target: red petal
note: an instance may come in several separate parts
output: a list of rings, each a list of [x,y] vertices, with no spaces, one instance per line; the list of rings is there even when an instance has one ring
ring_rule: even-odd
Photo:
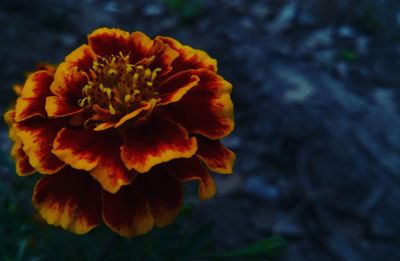
[[[197,70],[191,72],[200,78],[200,82],[196,86],[186,93],[184,97],[179,101],[168,107],[168,115],[175,121],[183,125],[189,132],[203,135],[211,139],[218,139],[226,136],[232,131],[234,126],[233,115],[233,105],[230,97],[230,93],[232,88],[231,84],[216,74],[208,70]]]
[[[29,158],[30,163],[40,174],[52,174],[59,171],[64,165],[64,163],[58,159],[55,155],[51,153],[53,141],[64,122],[56,120],[46,120],[37,118],[14,124],[18,138],[23,142],[23,149]]]
[[[146,197],[145,190],[146,188],[142,187],[138,181],[138,177],[136,177],[130,185],[122,187],[116,194],[112,194],[105,191],[103,193],[103,220],[113,231],[125,237],[131,237],[144,234],[151,230],[153,227],[154,222],[148,201]]]
[[[211,58],[206,52],[183,45],[178,41],[172,38],[168,37],[158,36],[155,40],[160,40],[168,45],[179,53],[179,57],[176,58],[172,64],[173,69],[171,74],[189,69],[198,69],[202,68],[210,70],[216,73],[217,69],[217,64],[216,60]]]
[[[210,169],[215,172],[222,174],[228,174],[232,173],[233,169],[233,165],[235,160],[235,154],[230,150],[224,147],[219,140],[212,140],[202,137],[197,137],[198,143],[198,150],[196,154],[206,165]]]
[[[16,171],[17,175],[21,176],[25,176],[33,174],[36,170],[29,164],[29,159],[26,154],[23,150],[22,147],[22,143],[21,141],[16,134],[13,124],[15,123],[15,110],[11,109],[4,114],[4,119],[7,124],[9,128],[9,135],[10,139],[14,142],[11,149],[11,156],[15,159],[16,163]]]
[[[199,181],[198,197],[203,200],[211,198],[215,195],[216,191],[215,183],[213,179],[202,165],[197,158],[194,157],[189,159],[177,159],[170,162],[165,165],[167,169],[181,181],[183,182],[197,180],[195,181]]]
[[[172,65],[174,61],[179,55],[179,53],[168,45],[169,44],[162,44],[162,43],[157,45],[158,50],[154,50],[155,59],[151,65],[151,69],[161,68],[161,73],[159,74],[164,75],[171,71],[172,69],[171,65]]]
[[[165,81],[161,83],[158,89],[157,89],[161,97],[161,101],[157,104],[164,105],[179,101],[188,91],[198,84],[200,80],[198,76],[194,75],[189,71],[186,71],[176,74],[169,78]]]
[[[67,103],[64,99],[57,96],[50,96],[46,98],[46,100],[45,109],[49,117],[62,117],[72,115],[80,112],[84,110],[84,109],[77,106],[74,106]]]
[[[61,172],[41,179],[36,185],[33,196],[33,203],[40,214],[48,223],[55,226],[59,226],[72,232],[78,234],[82,234],[86,233],[96,226],[101,223],[101,210],[102,206],[101,197],[101,189],[93,179],[87,173],[69,168],[64,168]]]
[[[92,67],[94,61],[97,60],[96,56],[92,49],[87,45],[82,45],[69,54],[65,59],[66,62],[69,63],[70,67],[76,67],[80,69],[81,70],[88,72],[91,67]]]
[[[136,63],[143,59],[143,58],[152,56],[154,47],[154,41],[148,37],[148,36],[141,32],[134,32],[131,34],[132,48],[133,52],[132,54],[131,63],[135,64]]]
[[[170,224],[178,215],[183,201],[182,190],[182,186],[180,182],[163,168],[161,167],[156,167],[148,173],[138,176],[139,181],[143,182],[142,186],[146,188],[147,197],[149,201],[150,207],[154,220],[154,224],[158,227],[162,227]]]
[[[119,146],[121,145],[121,140],[118,136],[114,136],[109,134],[101,133],[90,130],[72,130],[63,128],[58,134],[54,142],[54,148],[52,152],[60,158],[61,160],[75,168],[90,171],[92,176],[101,184],[104,189],[112,193],[118,191],[121,186],[129,184],[134,176],[133,172],[128,172],[120,158]]]
[[[68,62],[64,62],[59,65],[55,74],[53,82],[50,87],[52,94],[64,99],[66,103],[76,106],[78,104],[78,100],[82,97],[82,89],[88,82],[88,76],[82,71],[81,71],[76,67],[71,66]]]
[[[153,224],[160,227],[170,224],[177,216],[182,203],[182,191],[181,184],[172,176],[160,167],[156,167],[148,173],[136,177],[132,184],[124,187],[116,194],[104,193],[104,202],[103,217],[106,224],[114,231],[122,236],[129,237],[145,234],[153,228]]]
[[[15,159],[16,163],[16,171],[17,175],[22,176],[27,176],[33,174],[36,170],[30,165],[28,156],[26,154],[23,150],[22,148],[22,144],[20,140],[18,140],[14,142],[14,143],[11,150],[11,156]]]
[[[192,156],[197,149],[196,139],[189,137],[185,129],[178,125],[167,120],[159,118],[154,118],[146,123],[135,127],[127,131],[125,135],[125,140],[124,144],[121,148],[121,158],[125,165],[129,169],[134,169],[139,172],[142,173],[146,172],[156,165],[177,158],[187,158]]]
[[[121,51],[125,56],[131,52],[132,48],[130,37],[130,35],[128,32],[118,29],[103,28],[99,28],[93,32],[88,36],[89,45],[94,51],[98,56],[103,56],[118,55]]]
[[[16,108],[16,121],[19,122],[34,116],[39,116],[46,117],[45,104],[46,96],[51,95],[50,86],[53,80],[53,76],[45,71],[39,71],[30,75],[27,80],[22,90],[21,97],[17,99]]]

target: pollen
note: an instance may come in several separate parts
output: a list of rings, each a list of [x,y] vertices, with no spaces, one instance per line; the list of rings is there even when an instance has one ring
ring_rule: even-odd
[[[128,112],[144,102],[147,102],[157,97],[158,94],[157,89],[158,84],[157,77],[162,70],[159,68],[152,69],[140,64],[131,64],[129,55],[124,56],[122,53],[106,58],[98,58],[98,60],[93,62],[92,66],[89,71],[89,82],[83,87],[82,92],[83,98],[77,101],[80,107],[90,108],[95,104],[108,111],[112,115],[123,114]]]

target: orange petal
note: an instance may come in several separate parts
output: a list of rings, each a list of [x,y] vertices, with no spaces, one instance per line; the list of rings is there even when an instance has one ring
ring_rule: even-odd
[[[60,159],[74,168],[89,171],[93,177],[102,185],[102,188],[114,194],[122,186],[130,183],[134,176],[133,171],[129,172],[125,167],[119,156],[119,147],[122,143],[117,136],[113,136],[109,134],[101,133],[90,130],[71,130],[64,127],[58,134],[54,142],[54,147],[52,152]]]
[[[11,156],[15,159],[16,163],[16,172],[18,176],[27,176],[33,174],[36,170],[30,165],[28,156],[26,154],[23,150],[22,147],[22,143],[19,139],[14,142],[14,143],[11,150]]]
[[[45,104],[46,96],[52,95],[49,88],[53,80],[53,76],[52,76],[45,71],[39,71],[30,75],[25,83],[21,93],[21,97],[17,98],[16,109],[16,116],[15,118],[17,122],[36,116],[46,117],[46,112],[44,108]]]
[[[171,71],[172,70],[172,66],[171,66],[175,60],[179,55],[179,53],[168,45],[169,44],[160,44],[159,50],[155,51],[155,58],[152,64],[151,65],[151,69],[161,68],[160,76],[161,75],[165,75]]]
[[[198,150],[196,154],[206,165],[210,169],[215,172],[222,174],[228,174],[232,173],[235,159],[235,154],[230,150],[224,147],[219,140],[212,140],[202,137],[197,137],[198,143]]]
[[[198,196],[201,200],[211,199],[216,193],[216,188],[215,183],[213,179],[197,158],[194,157],[189,159],[177,159],[172,161],[165,164],[166,168],[182,182],[193,181],[199,181],[199,185]]]
[[[104,201],[103,216],[105,222],[112,230],[121,235],[127,237],[131,237],[147,233],[153,228],[153,225],[160,227],[170,224],[178,216],[182,201],[182,188],[180,182],[162,168],[156,167],[148,173],[137,176],[131,184],[122,188],[115,194],[104,192],[103,197]]]
[[[173,222],[178,216],[183,200],[182,186],[178,179],[169,173],[162,167],[155,167],[148,173],[138,176],[138,181],[144,183],[142,186],[146,188],[147,197],[149,201],[150,208],[154,219],[155,226],[159,227],[163,227]]]
[[[131,63],[134,64],[138,62],[143,59],[143,58],[152,56],[153,52],[154,52],[153,49],[154,41],[148,37],[148,36],[141,32],[133,32],[131,35],[132,47],[133,53],[132,51],[131,58]]]
[[[142,104],[137,108],[133,111],[125,115],[116,123],[114,127],[116,128],[120,126],[125,123],[125,122],[134,118],[140,114],[141,112],[151,110],[153,109],[156,103],[156,100],[154,99],[149,100],[151,101]]]
[[[65,165],[55,155],[51,153],[53,141],[64,122],[57,120],[47,120],[35,118],[36,119],[27,120],[23,122],[17,123],[15,125],[16,134],[23,144],[23,149],[29,159],[29,163],[41,174],[52,174],[57,172]]]
[[[50,224],[56,226],[60,226],[65,229],[77,234],[85,234],[101,223],[101,210],[102,206],[101,197],[101,189],[93,179],[87,173],[69,168],[65,168],[60,172],[52,176],[48,176],[39,180],[35,187],[32,200],[35,207],[43,218]]]
[[[86,85],[88,81],[88,77],[84,72],[79,70],[78,67],[72,67],[68,62],[64,62],[59,65],[55,74],[53,83],[51,84],[50,89],[53,94],[64,99],[66,103],[77,106],[79,100],[82,96],[82,88]]]
[[[179,53],[179,57],[176,58],[172,64],[173,69],[171,74],[189,69],[198,69],[202,68],[210,70],[217,73],[217,60],[213,59],[205,52],[201,50],[195,49],[189,46],[184,46],[178,41],[169,37],[159,36],[155,38],[160,40],[168,45]]]
[[[200,80],[198,76],[191,74],[190,71],[183,71],[185,72],[178,73],[169,78],[165,81],[160,84],[158,91],[160,93],[161,101],[157,104],[164,105],[175,102],[179,101],[188,91],[198,84]]]
[[[74,106],[67,103],[64,99],[57,96],[48,96],[46,99],[45,109],[49,117],[62,117],[72,115],[83,111],[84,109],[77,106]]]
[[[218,139],[226,136],[234,129],[233,106],[230,96],[232,85],[216,74],[208,70],[200,69],[191,72],[200,78],[198,85],[189,90],[181,100],[168,107],[167,113],[173,120],[183,125],[189,132],[203,135],[211,139]]]
[[[99,28],[90,34],[88,38],[89,45],[98,56],[105,56],[116,55],[121,52],[125,55],[129,54],[132,50],[132,47],[129,33],[125,31],[118,29],[103,28]]]
[[[137,174],[136,172],[132,171],[128,171],[121,160],[119,153],[119,146],[110,146],[103,148],[104,150],[98,165],[93,169],[90,173],[94,179],[95,179],[102,185],[103,189],[111,193],[116,193],[122,186],[130,184],[131,182]]]
[[[17,175],[21,176],[25,176],[33,174],[36,170],[29,164],[29,159],[26,154],[23,150],[22,147],[22,143],[21,141],[16,134],[13,124],[15,123],[15,109],[11,109],[4,114],[4,119],[9,128],[9,136],[13,143],[11,150],[11,156],[15,159],[16,163],[16,171]]]
[[[92,66],[94,61],[97,60],[96,56],[92,49],[87,45],[82,45],[76,49],[67,56],[66,55],[65,61],[72,67],[76,67],[80,69],[81,70],[88,72],[89,70]]]
[[[117,193],[113,194],[103,190],[103,220],[110,229],[120,235],[128,238],[144,234],[150,231],[153,227],[154,221],[145,192],[145,188],[140,185],[136,177],[130,185],[122,187]]]
[[[125,165],[129,169],[134,169],[140,173],[144,173],[151,169],[155,165],[177,158],[187,158],[192,156],[197,150],[197,143],[194,137],[190,138],[186,130],[180,126],[167,120],[159,118],[154,118],[148,122],[126,131],[124,144],[121,148],[121,158]]]

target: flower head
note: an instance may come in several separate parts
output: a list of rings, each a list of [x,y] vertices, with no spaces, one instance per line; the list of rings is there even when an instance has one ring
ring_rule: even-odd
[[[16,160],[17,175],[26,176],[36,172],[44,176],[36,184],[33,195],[33,204],[48,223],[82,235],[103,222],[114,231],[123,236],[130,237],[146,233],[155,226],[161,227],[171,223],[176,217],[182,203],[182,182],[199,181],[199,198],[206,199],[213,197],[216,189],[208,170],[223,174],[231,173],[235,155],[221,144],[220,139],[228,135],[233,129],[233,106],[230,98],[231,84],[217,74],[216,61],[203,52],[181,44],[172,38],[159,36],[151,39],[141,32],[130,33],[117,29],[99,28],[88,36],[88,44],[82,45],[67,56],[64,61],[56,67],[46,65],[29,75],[24,85],[15,87],[18,97],[15,106],[4,115],[10,130],[10,137],[14,142],[11,154]]]

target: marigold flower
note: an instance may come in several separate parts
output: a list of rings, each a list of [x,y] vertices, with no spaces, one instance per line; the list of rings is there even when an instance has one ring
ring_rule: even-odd
[[[115,232],[127,238],[146,233],[155,226],[162,227],[171,223],[177,216],[182,203],[182,182],[199,181],[198,195],[201,200],[213,197],[216,191],[215,184],[207,170],[223,174],[231,174],[235,155],[221,144],[220,139],[228,135],[234,127],[232,102],[230,96],[232,85],[217,74],[217,63],[204,52],[184,45],[169,37],[158,36],[152,39],[140,32],[129,33],[118,29],[101,28],[88,35],[88,43],[81,46],[68,55],[63,62],[56,67],[46,65],[29,75],[24,85],[15,87],[18,97],[15,106],[4,115],[10,130],[10,138],[14,141],[11,153],[16,161],[17,175],[26,176],[36,172],[43,175],[34,188],[32,200],[39,213],[49,224],[61,227],[77,234],[84,234],[103,222]]]

